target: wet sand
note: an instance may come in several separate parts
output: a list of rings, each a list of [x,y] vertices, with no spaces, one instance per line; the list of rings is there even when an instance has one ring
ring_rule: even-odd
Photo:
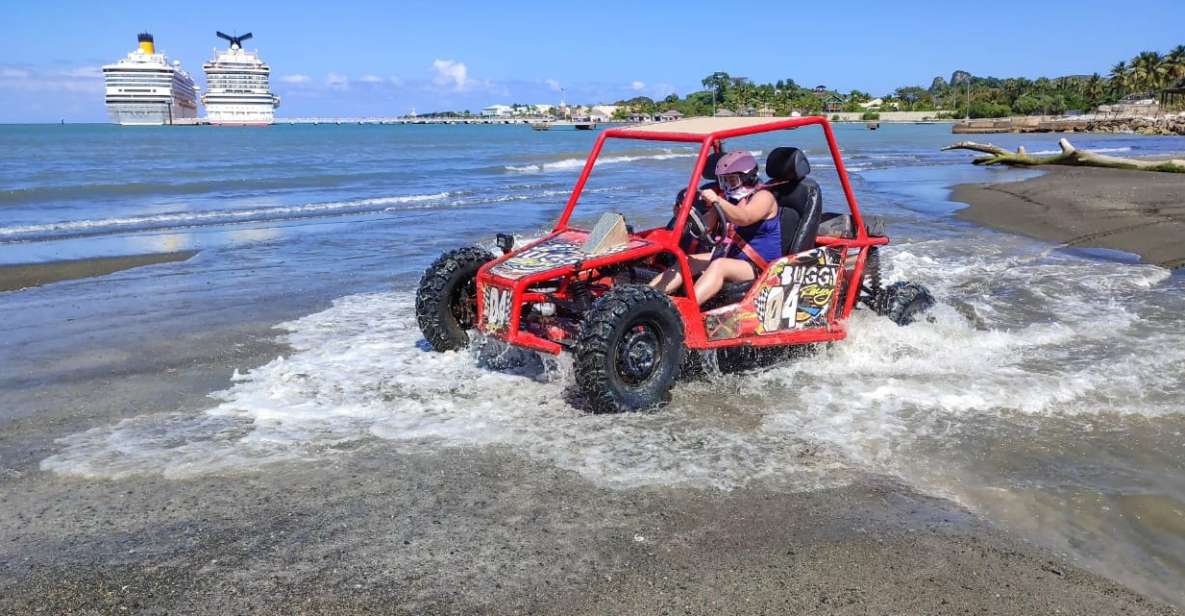
[[[956,215],[963,220],[1072,247],[1098,247],[1139,254],[1145,262],[1172,268],[1185,267],[1185,174],[1159,173],[1099,168],[1043,167],[1044,175],[1019,182],[996,184],[969,184],[956,187],[951,198],[971,205]]]
[[[133,268],[156,264],[184,261],[196,255],[198,251],[181,251],[177,252],[67,260],[42,263],[7,265],[0,265],[0,292],[30,288],[56,282],[101,276]]]
[[[146,412],[196,413],[213,404],[204,394],[227,386],[230,371],[262,364],[285,351],[265,322],[211,328],[199,335],[142,342],[144,351],[115,370],[77,371],[68,353],[43,369],[54,378],[10,381],[0,390],[0,408],[29,411],[0,417],[0,613],[241,613],[274,614],[432,613],[825,613],[1087,613],[1170,614],[1174,611],[1009,536],[949,502],[918,494],[893,480],[870,475],[842,488],[792,494],[759,484],[733,491],[663,488],[616,490],[599,487],[573,473],[531,461],[502,446],[404,454],[398,444],[377,439],[348,444],[348,451],[316,464],[296,462],[180,480],[151,477],[110,480],[67,478],[40,470],[38,462],[57,449],[56,438]]]

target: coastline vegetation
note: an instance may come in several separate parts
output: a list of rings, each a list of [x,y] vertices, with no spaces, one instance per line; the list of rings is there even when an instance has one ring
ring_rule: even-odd
[[[975,76],[965,71],[955,71],[949,80],[939,76],[926,88],[917,85],[903,86],[881,97],[879,106],[868,92],[853,90],[845,94],[821,86],[810,88],[801,86],[792,79],[780,79],[772,83],[755,83],[745,77],[734,77],[725,72],[715,72],[701,80],[704,89],[681,97],[674,93],[658,101],[644,96],[617,101],[619,119],[635,114],[658,114],[672,109],[688,116],[707,116],[723,108],[735,113],[787,115],[795,111],[805,114],[844,112],[909,111],[935,111],[935,117],[960,117],[983,118],[1041,114],[1048,115],[1076,111],[1084,112],[1131,97],[1136,98],[1155,98],[1161,90],[1185,80],[1185,45],[1178,45],[1164,55],[1155,51],[1143,51],[1130,60],[1116,63],[1105,77],[1099,73],[1030,79],[1022,77],[1004,78]]]

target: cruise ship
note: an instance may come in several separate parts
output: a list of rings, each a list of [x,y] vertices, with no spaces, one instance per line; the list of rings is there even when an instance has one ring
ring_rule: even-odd
[[[156,52],[153,35],[141,32],[138,36],[138,48],[119,61],[102,67],[105,81],[105,102],[111,122],[126,125],[166,125],[197,117],[197,97],[196,88],[190,75],[181,68],[178,61],[169,62],[164,54]]]
[[[235,37],[217,31],[216,36],[229,42],[229,48],[215,52],[214,58],[203,66],[207,82],[207,89],[202,98],[210,124],[224,126],[264,126],[272,124],[275,108],[279,106],[279,97],[269,91],[270,68],[259,57],[257,52],[242,49],[242,42],[252,37],[251,32]]]

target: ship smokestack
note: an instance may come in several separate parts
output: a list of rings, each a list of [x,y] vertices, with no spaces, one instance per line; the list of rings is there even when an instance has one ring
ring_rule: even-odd
[[[151,54],[155,54],[155,49],[153,36],[149,33],[144,32],[138,35],[139,48],[143,53],[151,55]]]

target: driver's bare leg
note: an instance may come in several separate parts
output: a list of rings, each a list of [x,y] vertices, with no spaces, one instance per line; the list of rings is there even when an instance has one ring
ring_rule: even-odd
[[[678,290],[682,284],[682,278],[678,264],[668,268],[656,276],[650,281],[649,285],[658,289],[666,294],[671,294]],[[689,266],[692,272],[693,276],[697,276],[707,268],[711,260],[711,253],[700,253],[698,254],[688,255]]]
[[[725,282],[746,282],[756,278],[753,267],[748,261],[731,258],[720,258],[711,262],[695,284],[695,292],[697,303],[701,305],[720,291]]]

